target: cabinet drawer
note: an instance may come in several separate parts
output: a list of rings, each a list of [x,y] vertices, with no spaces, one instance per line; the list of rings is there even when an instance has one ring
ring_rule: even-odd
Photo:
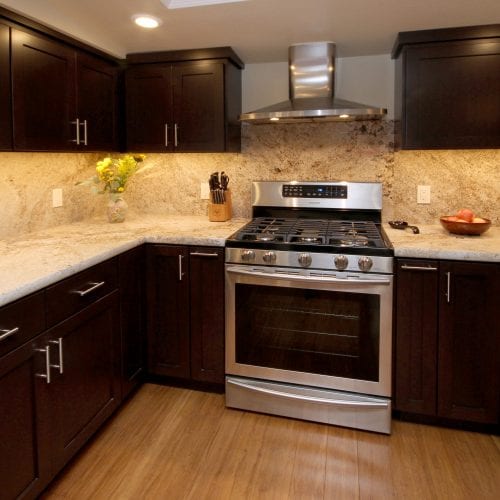
[[[46,289],[47,309],[47,326],[52,326],[79,311],[117,288],[117,259],[111,259],[90,268],[60,282]]]
[[[36,335],[42,332],[45,328],[45,305],[43,292],[39,292],[0,308],[0,340],[0,356],[16,348]]]

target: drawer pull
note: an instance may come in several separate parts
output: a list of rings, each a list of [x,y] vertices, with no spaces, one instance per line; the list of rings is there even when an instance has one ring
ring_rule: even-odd
[[[424,271],[436,271],[438,270],[437,267],[429,266],[415,266],[403,264],[402,266],[401,264],[401,269],[405,270]]]
[[[91,285],[88,289],[84,290],[77,290],[73,292],[77,294],[81,297],[83,297],[89,294],[99,288],[105,285],[105,281],[101,281],[103,282],[91,283],[89,284]]]
[[[19,331],[19,327],[16,327],[9,330],[1,329],[0,330],[1,334],[0,335],[0,341],[1,341],[15,334]]]
[[[191,252],[190,255],[192,256],[205,257],[212,258],[216,258],[220,255],[218,253],[214,253],[196,252]]]
[[[51,365],[50,360],[50,347],[47,345],[45,348],[41,349],[35,349],[36,352],[41,352],[45,354],[45,374],[35,374],[37,378],[38,377],[46,379],[46,383],[49,384],[51,383],[51,376],[50,369]]]

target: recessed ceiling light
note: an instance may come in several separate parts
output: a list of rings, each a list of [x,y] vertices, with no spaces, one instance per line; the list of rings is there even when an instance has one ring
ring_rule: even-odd
[[[161,0],[165,7],[169,9],[178,9],[211,5],[230,3],[243,2],[248,0]]]
[[[137,14],[132,17],[133,20],[138,26],[149,29],[157,28],[162,22],[161,20],[153,16],[141,14]]]

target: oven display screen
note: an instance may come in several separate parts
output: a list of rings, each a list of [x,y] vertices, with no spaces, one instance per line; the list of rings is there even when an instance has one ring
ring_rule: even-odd
[[[347,199],[348,195],[347,186],[343,185],[305,185],[295,184],[291,185],[287,184],[282,186],[282,196],[285,198],[293,197],[294,198],[317,198],[340,199]]]

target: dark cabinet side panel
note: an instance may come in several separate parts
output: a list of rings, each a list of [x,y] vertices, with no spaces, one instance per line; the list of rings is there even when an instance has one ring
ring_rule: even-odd
[[[75,100],[75,52],[68,47],[22,31],[12,29],[12,77],[14,145],[15,150],[64,150],[75,149],[72,139],[77,136],[75,126],[70,123],[76,119]]]
[[[500,268],[499,264],[451,262],[443,262],[441,268],[440,322],[439,366],[438,390],[439,394],[438,415],[444,417],[483,423],[497,423],[499,418],[500,384],[500,373],[498,361],[500,356],[500,325],[498,321],[498,299],[500,295]]]
[[[412,412],[429,415],[436,415],[436,402],[438,322],[438,263],[434,261],[427,261],[398,259],[397,265],[396,316],[395,408],[402,411]]]
[[[12,150],[12,126],[11,103],[11,86],[10,63],[10,31],[8,26],[0,24],[0,150]]]
[[[189,255],[185,246],[152,245],[148,247],[147,266],[147,284],[148,352],[148,364],[149,372],[155,374],[183,378],[190,378],[189,304]]]
[[[193,380],[215,383],[224,383],[224,250],[220,248],[200,247],[191,247],[190,252],[190,294],[191,316],[191,376]]]
[[[145,322],[143,316],[144,311],[145,255],[145,250],[142,246],[120,255],[118,259],[119,273],[120,307],[121,334],[122,390],[122,398],[126,397],[140,382],[146,366],[146,341]]]

